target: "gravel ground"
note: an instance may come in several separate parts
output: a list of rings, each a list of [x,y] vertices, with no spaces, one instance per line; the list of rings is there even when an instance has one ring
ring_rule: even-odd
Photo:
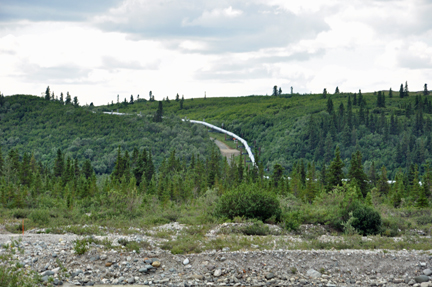
[[[1,248],[0,254],[9,253],[15,250],[14,258],[26,268],[34,270],[41,274],[43,281],[47,286],[51,282],[56,285],[91,286],[100,284],[111,285],[122,285],[126,284],[158,286],[274,286],[319,286],[323,287],[348,286],[401,286],[432,287],[432,251],[419,251],[345,250],[312,250],[308,251],[292,250],[262,250],[230,252],[229,248],[190,255],[174,255],[157,247],[137,253],[124,251],[120,248],[104,249],[103,246],[92,243],[88,252],[80,256],[73,251],[73,240],[83,237],[70,234],[55,235],[49,234],[36,234],[28,232],[23,235],[9,234],[3,229],[0,235],[0,244],[17,244],[12,248]],[[119,238],[138,242],[151,240],[156,241],[164,239],[150,237],[152,233],[128,235],[110,234],[106,236],[93,236],[100,241],[108,237],[117,247]],[[159,227],[155,230],[180,230],[185,227],[176,223]],[[225,228],[226,224],[214,228],[218,230]],[[207,236],[216,236],[217,232],[213,231]],[[1,262],[0,264],[10,264],[13,262]]]

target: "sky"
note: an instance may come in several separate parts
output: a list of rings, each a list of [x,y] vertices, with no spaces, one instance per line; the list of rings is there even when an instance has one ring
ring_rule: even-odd
[[[157,101],[167,97],[174,99],[177,93],[186,98],[257,95],[271,94],[275,84],[287,94],[293,86],[294,93],[321,93],[325,87],[332,94],[337,85],[341,92],[357,92],[360,88],[364,92],[388,89],[398,90],[401,83],[408,82],[409,90],[414,91],[422,90],[425,83],[432,82],[432,0],[301,0],[250,0],[91,0],[0,0],[0,92],[5,95],[20,94],[42,95],[48,86],[57,95],[68,92],[83,104],[101,105],[131,96],[147,99],[151,90]]]

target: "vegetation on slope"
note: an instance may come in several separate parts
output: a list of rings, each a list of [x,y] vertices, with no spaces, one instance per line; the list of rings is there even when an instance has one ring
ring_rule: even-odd
[[[85,159],[89,159],[97,174],[111,173],[114,168],[118,146],[131,153],[135,146],[139,151],[146,150],[151,152],[156,168],[160,165],[163,158],[169,155],[172,150],[176,149],[177,155],[189,161],[193,155],[207,156],[212,145],[208,137],[207,131],[202,127],[185,123],[175,116],[165,117],[163,122],[153,122],[152,118],[132,116],[117,116],[91,112],[89,108],[77,106],[71,103],[67,104],[57,100],[47,100],[37,97],[25,95],[18,95],[8,97],[0,97],[0,143],[5,153],[13,149],[17,149],[22,153],[26,152],[46,166],[52,166],[57,155],[57,150],[61,149],[66,156],[83,162]]]
[[[252,146],[254,142],[261,148],[261,158],[265,167],[270,169],[279,162],[287,172],[292,171],[297,161],[302,159],[306,162],[314,161],[318,169],[322,169],[324,164],[329,165],[335,146],[339,146],[345,166],[344,171],[348,171],[350,156],[357,148],[362,153],[364,166],[367,172],[373,170],[372,166],[379,168],[386,166],[390,178],[394,178],[399,168],[407,172],[414,169],[417,164],[421,175],[432,157],[431,142],[431,100],[427,88],[421,92],[408,92],[407,86],[399,92],[382,91],[371,93],[340,93],[330,94],[326,92],[322,94],[284,94],[276,96],[254,96],[231,98],[205,98],[181,100],[163,100],[164,115],[174,114],[180,117],[205,121],[225,128],[244,137]],[[127,102],[100,107],[99,110],[118,110],[121,112],[146,114],[151,117],[156,111],[158,102],[141,100],[132,104]]]

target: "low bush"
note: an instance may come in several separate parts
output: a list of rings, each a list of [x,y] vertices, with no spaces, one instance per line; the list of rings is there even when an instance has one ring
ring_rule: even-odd
[[[346,212],[348,212],[348,218],[351,211],[353,219],[351,225],[362,235],[374,235],[379,233],[381,229],[382,222],[380,214],[375,210],[372,207],[364,205],[356,201],[349,208]]]
[[[38,209],[34,209],[36,210],[32,210],[28,217],[30,219],[35,223],[41,226],[45,226],[49,224],[50,220],[50,214],[48,210]]]
[[[236,217],[242,217],[250,219],[256,219],[264,221],[270,218],[274,217],[276,221],[280,221],[281,212],[280,203],[275,194],[261,190],[255,185],[242,185],[237,188],[229,191],[222,195],[216,207],[216,215],[220,217],[224,217],[232,220]]]
[[[241,230],[243,234],[248,235],[261,235],[259,236],[269,235],[270,233],[270,228],[261,221],[257,220],[254,220],[252,223],[245,226]]]

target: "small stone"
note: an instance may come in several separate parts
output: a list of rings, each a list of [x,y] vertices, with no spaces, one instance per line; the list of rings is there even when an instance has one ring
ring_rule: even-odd
[[[428,282],[422,282],[420,285],[420,287],[428,287],[432,285]]]
[[[148,272],[148,269],[146,268],[140,268],[139,271],[140,273],[144,273]]]
[[[423,269],[423,274],[427,276],[431,276],[432,274],[432,270],[430,269],[425,269],[424,271]]]
[[[127,278],[127,282],[130,284],[131,284],[135,283],[135,279],[133,277],[128,279]]]
[[[44,276],[40,279],[44,282],[47,282],[49,277],[50,276]]]
[[[183,265],[188,265],[190,262],[188,258],[187,258],[183,261]]]
[[[413,285],[417,282],[413,279],[412,279],[406,284],[411,285]]]
[[[122,276],[118,278],[119,282],[121,282],[125,281],[125,278]]]
[[[54,253],[53,252],[52,257],[56,258],[58,256],[56,255],[58,254]]]
[[[429,277],[425,275],[419,275],[421,276],[417,276],[413,278],[417,283],[420,283],[429,281]]]
[[[221,250],[224,252],[229,252],[230,250],[230,248],[229,247],[225,247]]]
[[[104,254],[100,256],[100,260],[106,260],[108,256]]]
[[[152,263],[152,266],[157,268],[161,266],[161,263],[158,261],[156,261]]]
[[[266,279],[269,280],[275,277],[275,274],[273,273],[267,273],[265,276]]]
[[[176,272],[176,269],[172,268],[168,270],[173,273]]]
[[[222,272],[222,270],[220,269],[216,269],[214,272],[213,276],[217,277],[221,276]]]
[[[113,264],[110,262],[106,262],[105,265],[105,267],[109,267]]]
[[[57,273],[58,273],[58,272],[60,269],[60,267],[59,267],[52,269],[52,272]]]
[[[195,274],[191,276],[193,279],[204,280],[205,277],[203,275],[199,275]]]
[[[316,278],[320,278],[321,277],[321,273],[313,269],[309,269],[306,274],[310,277],[316,279]]]

